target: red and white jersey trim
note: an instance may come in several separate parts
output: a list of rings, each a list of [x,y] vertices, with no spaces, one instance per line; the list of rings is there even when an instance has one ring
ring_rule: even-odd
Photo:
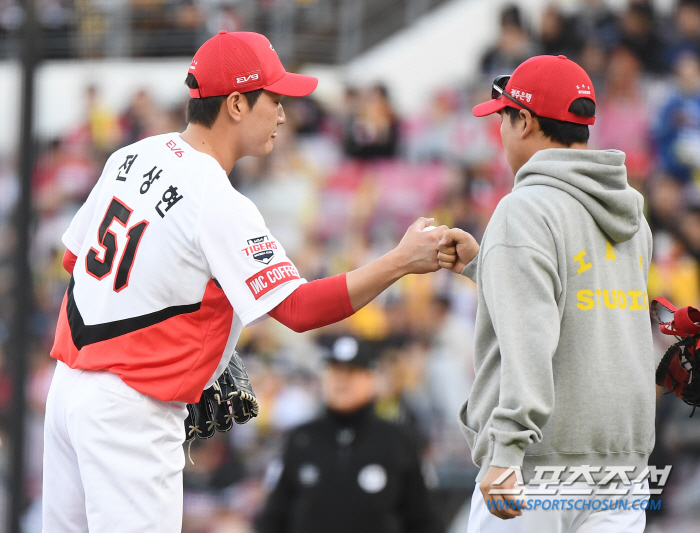
[[[62,303],[52,356],[62,361],[70,367],[89,370],[106,370],[118,375],[126,383],[136,390],[164,401],[176,400],[189,403],[198,401],[204,386],[216,369],[226,346],[231,328],[233,310],[225,296],[212,280],[205,292],[202,302],[166,313],[172,315],[159,321],[157,317],[138,317],[120,324],[102,324],[94,331],[84,324],[73,298],[73,279]]]

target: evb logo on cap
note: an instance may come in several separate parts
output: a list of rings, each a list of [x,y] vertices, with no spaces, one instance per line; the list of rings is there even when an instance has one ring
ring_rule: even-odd
[[[236,83],[239,84],[247,83],[259,80],[260,76],[258,72],[253,72],[255,73],[251,73],[236,77]]]

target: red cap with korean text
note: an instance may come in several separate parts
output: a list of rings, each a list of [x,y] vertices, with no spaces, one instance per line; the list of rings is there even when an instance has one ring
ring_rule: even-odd
[[[543,55],[530,58],[517,67],[505,86],[504,91],[510,98],[494,92],[490,101],[478,105],[473,108],[474,116],[480,117],[498,112],[507,107],[527,109],[539,116],[556,120],[586,125],[593,125],[596,117],[585,117],[571,113],[568,108],[577,98],[587,98],[595,102],[595,93],[591,79],[581,66],[563,56],[551,56]]]
[[[233,32],[221,31],[202,45],[196,53],[188,71],[196,78],[199,88],[190,90],[190,97],[197,98],[228,95],[236,91],[243,93],[261,89],[288,96],[305,96],[314,91],[318,83],[318,79],[314,77],[286,72],[270,41],[263,35],[251,32]]]

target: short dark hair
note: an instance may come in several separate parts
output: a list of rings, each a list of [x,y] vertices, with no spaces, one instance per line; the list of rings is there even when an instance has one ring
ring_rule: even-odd
[[[187,104],[186,111],[186,122],[200,124],[208,128],[212,127],[216,120],[223,104],[226,100],[228,95],[203,98],[190,98]],[[253,107],[264,90],[262,89],[242,93],[251,108]],[[188,73],[185,83],[189,88],[194,89],[199,88],[198,82],[192,73]]]
[[[570,146],[576,143],[587,143],[590,135],[589,129],[587,125],[568,122],[537,116],[535,116],[545,137],[566,146]],[[569,106],[569,112],[582,117],[595,117],[595,104],[590,98],[578,98]],[[513,126],[519,116],[520,110],[509,106],[505,108]]]

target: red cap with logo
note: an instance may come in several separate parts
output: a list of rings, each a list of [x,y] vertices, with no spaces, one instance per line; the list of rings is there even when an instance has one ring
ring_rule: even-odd
[[[188,72],[196,77],[199,89],[190,89],[190,97],[197,98],[228,95],[236,91],[243,93],[261,89],[288,96],[305,96],[314,91],[318,83],[318,79],[314,77],[286,72],[270,41],[263,35],[251,32],[232,32],[222,31],[204,43],[195,54]]]
[[[595,102],[595,94],[592,81],[582,67],[564,56],[549,56],[543,55],[533,57],[525,61],[514,71],[505,88],[505,92],[514,99],[502,96],[473,107],[473,113],[477,118],[498,112],[508,106],[516,109],[525,108],[532,111],[537,115],[546,118],[586,125],[593,125],[596,117],[583,117],[570,112],[569,107],[577,98],[587,98]],[[522,106],[517,105],[515,101],[522,102]]]

